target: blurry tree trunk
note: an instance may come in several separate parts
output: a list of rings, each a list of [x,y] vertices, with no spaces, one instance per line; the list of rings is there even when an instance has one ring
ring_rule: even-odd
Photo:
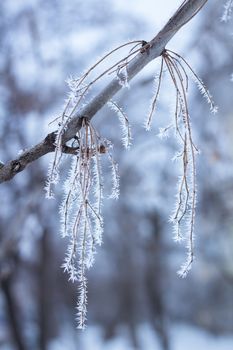
[[[163,285],[162,276],[164,276],[166,267],[163,264],[164,247],[162,245],[162,229],[160,223],[160,217],[154,214],[150,217],[153,227],[151,238],[148,242],[146,249],[147,259],[147,263],[145,275],[145,283],[147,288],[147,292],[149,304],[151,322],[157,333],[159,337],[161,345],[163,350],[168,350],[170,349],[168,332],[166,322],[167,324],[167,313],[165,308],[165,304],[163,298]]]
[[[12,277],[13,276],[9,275],[7,277],[2,279],[1,284],[2,291],[4,295],[6,305],[10,328],[12,333],[13,339],[14,344],[15,342],[15,349],[20,350],[25,350],[27,349],[24,343],[19,320],[19,314],[17,311],[17,307],[16,303],[14,299],[12,284]]]
[[[50,305],[51,301],[50,299],[50,294],[48,290],[49,286],[48,285],[50,268],[49,261],[49,253],[48,234],[47,229],[45,229],[42,236],[40,243],[41,243],[40,248],[40,263],[39,267],[38,280],[39,284],[38,289],[39,293],[38,297],[39,331],[39,346],[40,350],[46,350],[48,342],[50,325],[49,324],[49,315],[51,306]]]
[[[138,340],[137,329],[137,324],[138,326],[137,320],[134,319],[136,318],[135,311],[135,306],[136,302],[134,296],[132,292],[132,286],[131,282],[132,282],[130,278],[127,278],[127,281],[125,281],[124,289],[123,302],[125,305],[123,303],[123,307],[125,310],[125,316],[128,328],[131,341],[134,349],[140,349],[139,338]]]

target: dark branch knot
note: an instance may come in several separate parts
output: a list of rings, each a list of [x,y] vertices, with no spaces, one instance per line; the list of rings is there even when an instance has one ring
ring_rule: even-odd
[[[17,173],[21,171],[21,169],[22,165],[21,165],[20,161],[16,161],[18,160],[12,162],[12,171],[15,173]]]

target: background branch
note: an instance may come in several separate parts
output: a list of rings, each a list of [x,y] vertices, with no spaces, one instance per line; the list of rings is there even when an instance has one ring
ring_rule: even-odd
[[[148,44],[144,46],[140,53],[131,61],[127,67],[128,77],[129,81],[136,75],[151,61],[160,56],[167,44],[180,28],[193,18],[205,4],[209,0],[186,0],[179,8],[160,32]],[[122,87],[117,76],[88,104],[74,115],[72,119],[69,123],[66,131],[63,137],[63,142],[64,144],[75,136],[82,126],[82,118],[84,117],[90,119],[116,94]],[[0,183],[10,180],[18,173],[25,169],[26,166],[35,160],[50,152],[53,152],[55,148],[54,144],[55,140],[56,131],[47,135],[43,141],[30,149],[25,151],[17,158],[8,162],[0,167]]]

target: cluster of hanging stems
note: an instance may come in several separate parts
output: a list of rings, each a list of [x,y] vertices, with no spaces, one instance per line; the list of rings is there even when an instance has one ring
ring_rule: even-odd
[[[154,96],[150,108],[146,123],[146,128],[148,131],[151,127],[152,119],[155,111],[159,96],[165,68],[170,78],[172,84],[175,90],[175,102],[174,119],[173,123],[163,130],[167,132],[169,128],[173,128],[181,149],[176,158],[182,160],[182,174],[179,181],[178,186],[176,206],[173,214],[171,215],[170,220],[174,225],[174,240],[179,241],[186,240],[187,244],[187,259],[178,272],[181,277],[185,277],[190,269],[194,258],[194,227],[196,203],[196,155],[199,152],[193,140],[192,131],[188,102],[189,78],[189,72],[194,81],[205,98],[210,105],[210,109],[213,113],[217,113],[217,108],[214,104],[212,97],[202,81],[193,70],[189,64],[182,56],[171,50],[165,49],[161,55],[161,64]]]
[[[119,182],[118,167],[111,154],[112,143],[101,138],[92,124],[87,118],[82,118],[82,127],[74,138],[72,143],[64,146],[63,137],[69,123],[76,111],[85,105],[85,100],[94,84],[107,75],[115,73],[117,78],[122,86],[128,87],[127,67],[136,54],[145,52],[151,46],[142,40],[128,42],[112,50],[99,60],[78,79],[69,79],[68,83],[71,90],[69,97],[60,116],[51,122],[58,122],[58,130],[56,136],[54,157],[50,167],[46,187],[47,198],[53,197],[53,185],[59,181],[59,168],[64,152],[64,147],[68,148],[72,156],[72,163],[67,179],[64,184],[64,197],[60,208],[61,220],[61,232],[63,237],[68,236],[70,241],[63,268],[69,273],[70,280],[79,282],[79,291],[77,319],[79,328],[83,328],[85,324],[87,297],[87,283],[85,275],[85,271],[93,264],[96,246],[102,242],[103,221],[101,210],[103,194],[103,183],[101,165],[101,156],[106,154],[110,162],[112,177],[112,192],[109,197],[118,199],[119,193]],[[161,55],[162,59],[155,92],[146,122],[146,128],[150,130],[161,87],[165,66],[176,92],[174,119],[173,127],[182,147],[178,158],[182,160],[182,174],[179,184],[177,206],[171,219],[174,223],[175,235],[177,241],[187,238],[188,248],[188,259],[180,271],[180,275],[184,277],[190,269],[194,255],[193,239],[196,199],[196,154],[198,150],[193,141],[191,124],[187,99],[189,84],[188,70],[192,75],[200,90],[210,104],[211,109],[214,113],[216,110],[209,92],[184,58],[171,50],[164,50]],[[131,141],[131,132],[128,118],[123,110],[113,101],[109,101],[108,105],[118,115],[122,129],[122,141],[125,148],[129,148]],[[89,78],[97,67],[117,51],[131,45],[129,53],[122,59],[111,65],[93,79]],[[185,238],[182,233],[184,224],[186,227]]]

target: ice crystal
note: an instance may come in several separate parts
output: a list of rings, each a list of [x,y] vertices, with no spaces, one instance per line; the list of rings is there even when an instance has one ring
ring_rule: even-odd
[[[222,17],[221,16],[221,21],[226,22],[230,20],[232,15],[233,5],[233,0],[227,0],[224,6],[224,9]]]
[[[128,118],[125,112],[119,107],[117,103],[113,101],[109,101],[108,104],[108,105],[117,115],[119,119],[122,132],[122,143],[125,148],[128,149],[130,148],[132,141],[131,129],[130,126]]]
[[[122,69],[120,69],[119,73],[117,70],[117,78],[119,82],[122,87],[127,88],[129,89],[130,87],[128,79],[128,75],[127,66],[126,66]]]
[[[120,180],[118,169],[118,165],[114,160],[110,152],[108,152],[108,156],[110,163],[111,170],[112,186],[112,191],[110,195],[109,194],[109,198],[118,199],[119,197],[120,192],[119,189],[119,178]]]

